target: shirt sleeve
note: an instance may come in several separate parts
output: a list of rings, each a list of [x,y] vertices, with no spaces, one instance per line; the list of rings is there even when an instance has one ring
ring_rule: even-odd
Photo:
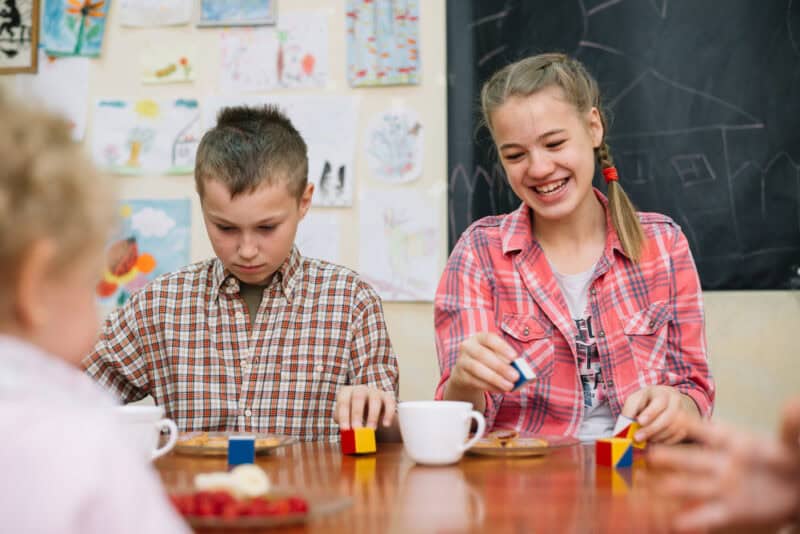
[[[399,374],[396,356],[393,350],[389,337],[380,298],[373,288],[359,280],[354,309],[354,317],[352,336],[351,367],[352,371],[351,384],[364,384],[386,391],[392,392],[397,399],[399,384]]]
[[[670,381],[680,392],[692,398],[703,416],[711,417],[715,395],[715,386],[711,376],[707,356],[702,291],[696,267],[685,236],[680,230],[676,236],[670,256],[673,272],[671,294],[671,301],[673,320],[669,322],[667,357],[668,372],[673,375]]]
[[[147,291],[141,291],[128,300],[124,305],[111,313],[105,321],[99,338],[91,354],[83,360],[82,365],[87,374],[98,383],[119,397],[123,403],[133,402],[148,396],[150,387],[150,380],[145,352],[141,341],[147,337],[142,335],[148,314],[140,312],[140,297],[145,295]]]
[[[493,284],[479,260],[479,255],[471,243],[471,234],[466,232],[459,241],[450,256],[437,289],[434,305],[434,315],[436,346],[441,376],[435,392],[435,399],[443,400],[444,388],[457,359],[460,345],[464,340],[480,332],[499,332],[495,318]],[[491,394],[484,392],[485,406],[484,414],[487,430],[492,428],[503,397],[501,394]]]

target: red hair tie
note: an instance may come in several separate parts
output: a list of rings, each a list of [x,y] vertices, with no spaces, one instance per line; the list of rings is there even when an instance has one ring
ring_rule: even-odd
[[[602,172],[605,178],[607,184],[613,181],[618,181],[619,179],[617,172],[616,166],[610,166],[612,167],[602,168]]]

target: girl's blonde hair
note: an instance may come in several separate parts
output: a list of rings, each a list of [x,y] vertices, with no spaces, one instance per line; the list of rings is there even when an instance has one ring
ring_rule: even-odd
[[[547,53],[526,58],[506,66],[494,74],[483,86],[481,92],[481,105],[484,123],[492,133],[491,116],[510,96],[528,96],[547,87],[556,86],[561,88],[566,99],[570,103],[582,114],[589,112],[593,107],[598,110],[605,136],[607,121],[601,106],[599,92],[597,83],[580,62],[563,54]],[[644,234],[636,211],[627,195],[618,181],[613,181],[608,184],[609,207],[612,221],[624,251],[634,262],[639,260],[644,240]],[[599,147],[595,148],[595,154],[601,168],[613,167],[613,162],[608,145],[604,138]]]
[[[56,246],[56,256],[52,266],[54,275],[81,255],[100,252],[114,221],[115,201],[109,184],[96,170],[77,144],[72,140],[68,121],[48,113],[34,110],[11,100],[0,91],[0,218],[0,302],[0,317],[6,316],[12,303],[11,292],[18,275],[18,270],[30,245],[42,239],[51,239]]]

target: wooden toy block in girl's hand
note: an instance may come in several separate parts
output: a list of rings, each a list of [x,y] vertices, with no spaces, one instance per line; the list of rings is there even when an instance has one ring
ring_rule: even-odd
[[[376,452],[376,447],[375,430],[368,427],[340,430],[341,442],[341,449],[343,454],[367,454]]]
[[[625,438],[631,440],[633,446],[639,449],[644,449],[647,445],[647,441],[636,441],[634,437],[636,433],[641,428],[640,424],[633,419],[620,415],[617,420],[613,433],[614,437],[621,438]]]
[[[602,438],[597,440],[595,446],[596,464],[615,468],[632,466],[633,460],[633,456],[632,441],[628,439],[615,437],[613,438]]]
[[[518,358],[510,363],[519,373],[519,378],[514,384],[512,391],[516,391],[524,385],[536,378],[536,374],[524,358]]]

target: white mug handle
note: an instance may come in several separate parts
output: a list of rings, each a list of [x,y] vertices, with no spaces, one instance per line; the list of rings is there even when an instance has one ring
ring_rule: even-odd
[[[151,459],[154,460],[169,452],[174,446],[178,437],[178,428],[174,421],[165,418],[155,423],[159,431],[159,432],[164,429],[169,429],[169,437],[167,443],[161,447],[153,451],[151,455]]]
[[[473,410],[468,414],[468,418],[475,420],[478,426],[475,435],[469,440],[461,446],[461,452],[465,451],[474,445],[478,440],[482,438],[485,430],[485,425],[486,425],[484,416],[480,412]]]

